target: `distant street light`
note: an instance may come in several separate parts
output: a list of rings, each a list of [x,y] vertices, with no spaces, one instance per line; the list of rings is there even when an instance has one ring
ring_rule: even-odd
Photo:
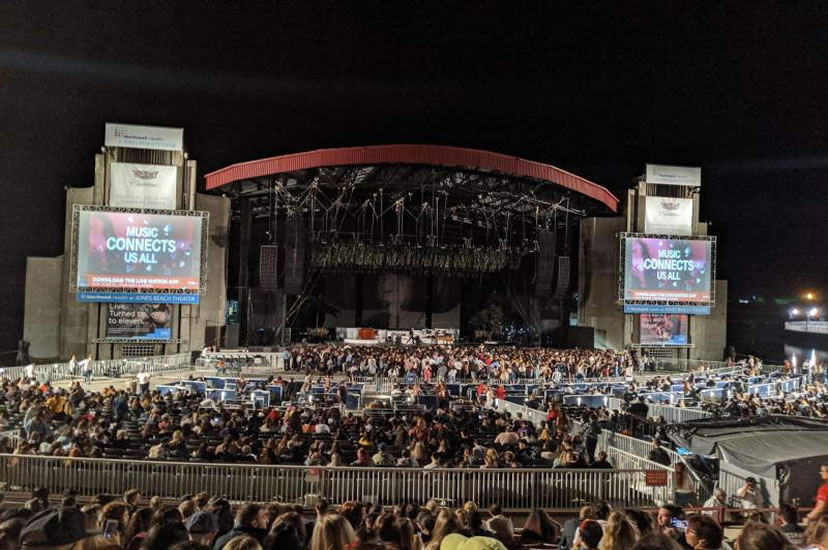
[[[806,299],[809,300],[809,301],[814,299],[814,294],[811,292],[807,292],[805,296]]]
[[[799,309],[795,308],[794,308],[790,310],[790,315],[793,316],[798,316],[800,313]]]

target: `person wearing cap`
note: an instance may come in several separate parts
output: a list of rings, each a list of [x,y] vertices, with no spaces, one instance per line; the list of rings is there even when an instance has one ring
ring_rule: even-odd
[[[507,550],[506,546],[500,541],[494,538],[486,536],[481,536],[467,537],[458,533],[453,533],[444,537],[440,544],[439,550]]]
[[[762,496],[760,488],[758,486],[758,481],[753,477],[747,477],[744,485],[737,491],[737,495],[741,500],[742,508],[747,509],[755,509],[762,508],[764,504],[764,500]]]
[[[211,512],[203,511],[197,511],[188,518],[185,524],[189,537],[191,541],[211,547],[218,530],[218,525],[215,517]]]
[[[395,462],[394,456],[386,451],[387,447],[384,442],[378,444],[378,452],[372,456],[372,462],[377,466],[393,466]]]

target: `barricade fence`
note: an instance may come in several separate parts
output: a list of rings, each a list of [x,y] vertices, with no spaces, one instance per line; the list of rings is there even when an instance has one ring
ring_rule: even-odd
[[[204,491],[236,501],[264,502],[274,500],[289,502],[306,502],[322,497],[336,504],[349,500],[361,500],[388,506],[406,502],[424,502],[432,498],[454,506],[471,500],[483,507],[497,502],[507,510],[556,509],[572,509],[596,500],[629,506],[651,506],[672,500],[671,475],[666,485],[649,487],[645,469],[590,470],[582,469],[433,469],[281,466],[112,460],[1,454],[0,459],[0,484],[7,490],[27,490],[42,485],[56,495],[71,487],[84,497],[100,494],[121,494],[129,488],[137,488],[142,494],[173,498]],[[641,463],[632,456],[631,463]]]
[[[92,376],[108,376],[112,377],[147,372],[155,374],[184,369],[190,367],[190,353],[179,353],[161,356],[153,356],[138,358],[112,359],[100,360],[90,362]],[[35,378],[42,382],[57,382],[82,378],[82,367],[78,364],[73,365],[68,362],[35,365],[32,370]],[[12,380],[20,378],[27,375],[27,367],[9,367],[2,370],[2,376]]]

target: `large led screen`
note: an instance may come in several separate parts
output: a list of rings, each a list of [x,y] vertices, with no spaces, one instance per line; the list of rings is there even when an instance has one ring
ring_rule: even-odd
[[[672,314],[640,314],[640,337],[639,341],[641,345],[688,345],[688,315]]]
[[[77,288],[85,290],[120,289],[144,292],[160,291],[199,292],[202,254],[202,225],[207,219],[198,215],[151,213],[137,211],[111,211],[99,209],[79,209],[76,228],[77,248]]]
[[[673,302],[678,303],[707,303],[712,302],[711,284],[712,280],[712,239],[688,239],[660,237],[640,237],[626,236],[623,240],[624,253],[623,280],[623,301]]]

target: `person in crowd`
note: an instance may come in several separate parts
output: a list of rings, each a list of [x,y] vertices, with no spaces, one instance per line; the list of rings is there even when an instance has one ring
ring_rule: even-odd
[[[349,546],[357,541],[357,537],[349,521],[344,516],[335,514],[328,514],[318,519],[316,523],[312,537],[310,550],[347,550]]]
[[[245,535],[249,536],[258,541],[263,541],[268,532],[264,528],[266,510],[259,505],[250,503],[240,507],[236,513],[234,526],[230,531],[216,539],[212,550],[221,550],[227,542],[236,537]]]
[[[735,541],[735,550],[796,550],[796,548],[778,528],[759,522],[747,523]]]
[[[208,548],[212,547],[218,530],[218,524],[214,514],[206,511],[199,510],[187,518],[185,525],[191,541],[207,546]]]
[[[669,466],[671,462],[669,454],[662,448],[661,443],[658,439],[653,439],[651,444],[651,448],[647,458],[651,461],[667,466]]]
[[[523,544],[541,543],[546,544],[554,542],[558,537],[562,528],[548,516],[545,511],[537,508],[531,511],[524,524],[520,539]]]
[[[828,464],[822,464],[820,467],[819,473],[822,483],[818,488],[814,503],[814,507],[804,519],[805,523],[809,523],[822,517],[828,513]]]
[[[682,507],[672,504],[666,504],[659,507],[657,514],[657,530],[662,534],[672,538],[678,542],[681,546],[689,546],[686,542],[686,536],[684,530],[679,527],[678,523],[681,519],[683,512]]]
[[[264,550],[303,550],[308,546],[309,540],[307,536],[306,526],[301,517],[297,512],[289,512],[281,514],[277,517],[271,526],[269,533],[265,539],[263,545]],[[326,514],[317,514],[317,521]],[[311,529],[312,533],[315,522]]]
[[[638,529],[635,524],[622,512],[616,511],[610,515],[603,529],[603,535],[599,545],[599,550],[624,550],[633,547],[639,537]]]
[[[684,507],[688,506],[694,501],[696,489],[695,483],[684,463],[680,462],[675,464],[673,473],[674,501],[676,505]]]
[[[806,538],[806,545],[816,550],[828,550],[828,515],[822,515],[819,519],[809,523],[805,538]]]
[[[601,541],[603,537],[603,528],[596,520],[584,520],[579,526],[576,538],[575,545],[579,545],[580,548],[584,550],[599,550]]]
[[[673,538],[661,533],[651,532],[641,537],[632,548],[632,550],[683,550],[682,546],[676,542]]]
[[[799,524],[799,516],[797,508],[788,503],[781,503],[777,517],[777,521],[780,531],[782,531],[792,544],[798,547],[804,546],[805,541],[805,530]]]
[[[742,487],[737,490],[737,494],[744,509],[759,509],[764,507],[764,500],[757,480],[753,477],[747,477]]]
[[[712,517],[704,515],[693,515],[688,518],[685,533],[686,543],[695,550],[723,550],[723,529]]]
[[[580,508],[579,517],[566,520],[562,528],[561,532],[560,547],[567,549],[571,547],[573,543],[579,526],[584,520],[593,519],[592,514],[592,508],[589,506],[584,506]]]
[[[705,509],[700,513],[719,519],[723,519],[723,510],[728,508],[727,495],[726,491],[721,488],[716,488],[713,492],[712,496],[705,501],[701,507]]]

